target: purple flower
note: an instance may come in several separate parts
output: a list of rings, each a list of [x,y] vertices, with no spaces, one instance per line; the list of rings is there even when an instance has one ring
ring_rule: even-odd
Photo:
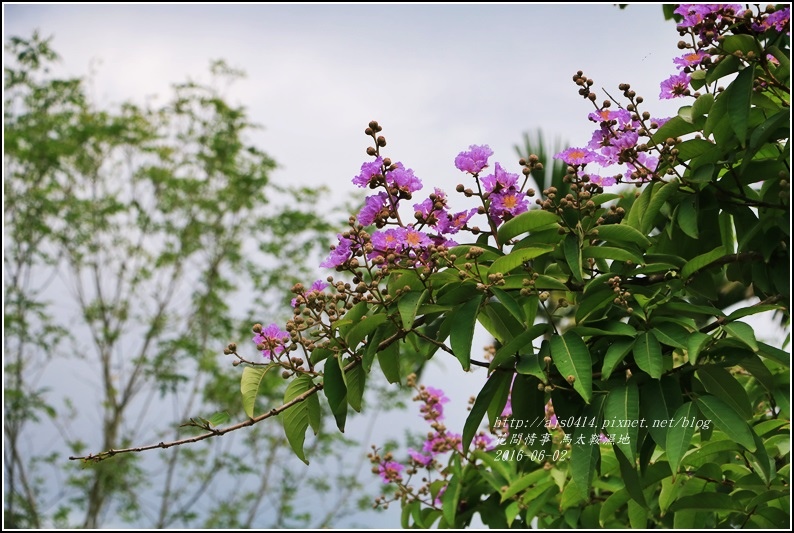
[[[464,172],[468,172],[472,174],[477,174],[488,166],[488,159],[494,152],[486,145],[470,145],[468,151],[461,152],[455,159],[455,164],[456,168]]]
[[[671,99],[683,96],[688,91],[691,80],[690,76],[685,73],[674,75],[662,82],[660,86],[661,88],[660,99]]]
[[[430,237],[426,234],[416,230],[411,227],[407,227],[402,233],[402,244],[407,247],[414,249],[420,249],[428,246],[432,244]]]
[[[402,481],[402,477],[400,473],[404,468],[401,464],[394,461],[384,461],[379,466],[379,472],[378,472],[384,483],[397,482]]]
[[[409,448],[408,451],[409,456],[417,463],[423,466],[428,466],[433,460],[433,455],[426,455],[421,453],[417,451],[412,448]]]
[[[356,176],[352,179],[352,182],[362,188],[367,187],[373,177],[381,173],[383,161],[379,156],[373,161],[362,164],[360,174]]]
[[[680,28],[686,28],[693,27],[701,23],[706,18],[710,16],[716,20],[721,18],[722,14],[727,14],[729,10],[735,15],[743,11],[743,7],[738,4],[682,4],[674,10],[674,14],[678,14],[683,17],[683,21],[677,25]]]
[[[365,204],[358,215],[358,222],[365,226],[367,226],[379,219],[387,218],[390,211],[389,195],[386,192],[382,191],[376,195],[368,196],[365,200]]]
[[[611,142],[614,147],[621,151],[635,147],[639,139],[637,132],[628,128],[627,130],[622,130],[616,131],[614,136]]]
[[[588,148],[581,148],[571,147],[555,155],[553,159],[559,159],[570,165],[584,165],[598,160],[598,155]]]
[[[412,169],[405,169],[402,163],[395,163],[396,168],[393,170],[387,173],[386,180],[387,184],[391,187],[395,187],[401,191],[408,193],[412,193],[422,188],[422,183],[414,174]]]
[[[602,110],[590,113],[588,117],[591,121],[599,123],[616,120],[619,125],[631,124],[631,114],[627,111],[623,109],[614,110],[602,109]]]
[[[299,303],[305,302],[308,297],[313,294],[317,294],[321,292],[328,287],[328,283],[321,280],[316,280],[311,286],[309,290],[305,291],[303,295],[301,295],[300,300],[296,297],[291,300],[291,305],[294,309]]]
[[[342,265],[352,257],[353,248],[356,244],[351,240],[343,236],[342,234],[338,234],[339,243],[333,248],[328,258],[320,264],[321,267],[326,268],[334,268]]]
[[[762,20],[760,24],[753,24],[752,26],[755,31],[762,32],[773,28],[778,32],[783,32],[785,28],[788,24],[790,19],[790,8],[787,7],[774,12],[768,15]]]
[[[507,216],[512,217],[527,211],[529,206],[528,200],[525,193],[515,190],[507,190],[491,196],[490,212],[494,216],[503,218]]]
[[[434,456],[453,450],[461,448],[462,439],[461,435],[452,433],[446,433],[442,434],[436,434],[426,440],[423,446],[423,451],[431,454]]]
[[[429,387],[425,389],[426,394],[425,403],[420,409],[421,412],[426,420],[435,420],[439,421],[443,420],[443,404],[447,403],[450,401],[448,397],[447,398],[442,390]]]
[[[595,174],[589,174],[590,182],[591,182],[602,187],[605,187],[615,185],[617,182],[615,178],[611,176],[606,177]]]
[[[671,117],[665,117],[663,118],[652,118],[651,121],[652,123],[656,123],[659,129],[671,119]]]
[[[400,232],[401,228],[393,228],[383,231],[376,231],[371,236],[371,242],[375,250],[381,252],[387,252],[392,251],[399,252],[402,246],[403,238]]]
[[[436,226],[440,233],[445,234],[455,234],[466,225],[473,215],[477,213],[477,208],[473,208],[468,211],[464,211],[460,212],[440,218]]]
[[[705,51],[697,50],[698,51],[691,52],[680,57],[674,58],[673,61],[676,66],[680,68],[696,66],[700,64],[708,55]]]
[[[494,449],[496,445],[492,437],[484,433],[480,433],[475,436],[473,442],[475,447],[481,449],[488,451]]]
[[[495,163],[494,173],[485,177],[480,180],[484,190],[488,193],[497,192],[504,189],[515,188],[518,182],[519,176],[516,174],[509,173],[504,170],[499,163]]]
[[[265,328],[259,333],[254,336],[252,340],[258,346],[263,345],[262,353],[264,357],[271,359],[285,351],[284,345],[289,341],[289,333],[280,329],[277,324],[273,323]]]

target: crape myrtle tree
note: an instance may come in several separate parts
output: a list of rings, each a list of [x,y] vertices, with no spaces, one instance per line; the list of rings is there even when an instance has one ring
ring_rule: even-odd
[[[81,527],[128,524],[146,527],[248,527],[327,526],[357,505],[349,492],[358,488],[354,465],[338,466],[350,444],[332,431],[311,442],[322,469],[294,473],[296,462],[280,428],[261,424],[245,436],[191,448],[175,448],[154,457],[123,456],[104,463],[84,465],[65,459],[88,448],[118,449],[140,439],[167,440],[210,430],[241,412],[237,371],[217,349],[239,334],[234,328],[265,313],[274,314],[288,302],[289,287],[312,271],[300,258],[321,258],[338,223],[332,206],[321,217],[310,208],[328,191],[281,187],[269,179],[276,163],[247,139],[255,127],[244,108],[231,104],[219,90],[241,75],[220,62],[213,65],[211,83],[188,82],[176,85],[168,102],[99,107],[89,97],[86,79],[56,77],[48,70],[57,58],[48,41],[35,35],[31,39],[11,38],[7,44],[4,113],[4,528]],[[276,402],[287,384],[275,373],[262,382],[261,401]],[[332,491],[328,507],[306,508],[295,495]]]
[[[546,170],[538,154],[522,156],[518,173],[494,161],[488,145],[470,145],[453,162],[465,176],[452,192],[439,187],[420,196],[421,182],[409,167],[388,155],[381,125],[372,120],[366,129],[369,159],[352,182],[372,192],[322,264],[339,273],[312,284],[294,286],[293,316],[284,326],[255,324],[253,330],[258,357],[234,343],[225,351],[243,364],[241,388],[250,419],[197,437],[205,439],[271,418],[279,418],[295,454],[306,460],[305,434],[320,432],[325,405],[341,430],[351,409],[357,412],[374,373],[414,389],[428,435],[421,445],[407,450],[372,448],[369,458],[388,488],[375,505],[400,504],[403,527],[466,527],[476,517],[490,527],[743,527],[782,528],[789,525],[790,421],[788,340],[763,341],[747,320],[790,325],[790,156],[789,7],[748,7],[736,4],[664,6],[680,34],[674,74],[661,82],[661,99],[678,99],[682,105],[676,117],[655,117],[652,104],[624,83],[599,98],[592,80],[579,70],[572,78],[596,131],[587,145],[562,150],[553,157],[563,166],[536,192],[531,186]],[[431,357],[455,358],[464,373],[477,366],[488,369],[462,429],[444,425],[446,398],[442,389],[419,384],[415,372]],[[274,370],[289,380],[281,405],[256,407],[258,381]],[[472,338],[481,327],[495,339],[485,358],[472,354]],[[121,453],[165,446],[159,444],[83,456],[84,461],[99,461]],[[469,207],[452,210],[451,195],[461,195]]]

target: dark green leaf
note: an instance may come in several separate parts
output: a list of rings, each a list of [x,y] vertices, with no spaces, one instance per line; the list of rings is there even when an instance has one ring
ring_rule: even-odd
[[[456,357],[460,362],[464,370],[468,371],[470,366],[471,348],[473,335],[479,309],[482,298],[482,294],[459,306],[448,315],[448,319],[452,321],[450,336],[451,347]]]
[[[709,393],[719,398],[733,409],[738,414],[745,419],[750,419],[752,416],[752,410],[749,398],[744,388],[731,373],[719,366],[711,365],[698,367],[697,374],[699,379]]]
[[[518,215],[501,226],[497,233],[499,242],[504,243],[513,238],[524,233],[532,232],[556,226],[558,219],[557,215],[548,211],[534,209]]]
[[[478,429],[483,418],[488,411],[489,406],[495,397],[499,396],[505,389],[509,391],[512,380],[513,373],[496,371],[491,374],[477,397],[464,425],[462,437],[462,446],[465,453],[467,451],[472,440]]]
[[[712,421],[714,425],[728,436],[732,440],[740,444],[753,453],[756,449],[753,434],[745,420],[730,407],[714,396],[701,396],[695,400],[698,407],[705,418]]]
[[[315,393],[302,401],[290,407],[281,414],[286,437],[291,447],[295,453],[304,463],[308,464],[303,448],[305,433],[310,424],[310,419],[315,417],[314,413],[319,413],[319,401]],[[314,386],[311,377],[304,375],[300,375],[292,380],[285,391],[284,398],[285,404],[308,391]]]
[[[563,379],[574,378],[573,387],[582,397],[589,404],[592,397],[592,361],[587,346],[579,336],[569,331],[561,335],[553,335],[550,340],[551,356]]]
[[[739,72],[737,77],[726,90],[728,101],[728,115],[731,121],[731,127],[736,134],[742,146],[745,147],[749,120],[754,77],[754,63]]]
[[[520,266],[525,262],[551,252],[554,246],[546,245],[536,244],[528,247],[513,251],[507,255],[499,258],[494,261],[489,269],[489,273],[500,273],[505,274]]]
[[[635,361],[640,369],[649,374],[653,378],[658,379],[662,376],[663,366],[662,353],[661,346],[655,336],[649,332],[638,335],[633,348],[633,352]]]
[[[340,431],[344,432],[348,408],[347,397],[347,391],[341,369],[335,357],[327,359],[324,369],[323,390],[334,418]]]
[[[422,291],[413,291],[402,295],[398,302],[398,308],[402,322],[403,328],[406,332],[412,329],[415,318],[416,318],[417,310],[423,301],[427,298],[429,291],[426,290]]]
[[[602,369],[602,379],[608,379],[614,370],[623,360],[627,354],[631,351],[634,344],[634,339],[620,339],[613,342],[608,349],[604,357]]]

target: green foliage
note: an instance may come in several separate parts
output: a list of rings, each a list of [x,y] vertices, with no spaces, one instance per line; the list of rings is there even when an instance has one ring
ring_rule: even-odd
[[[462,431],[461,446],[444,465],[429,464],[439,474],[416,491],[394,470],[391,481],[400,485],[403,527],[467,527],[476,514],[489,527],[612,528],[785,527],[789,521],[789,354],[784,343],[766,344],[742,318],[762,313],[788,327],[790,320],[789,82],[788,35],[773,28],[760,32],[743,18],[721,25],[721,36],[708,51],[713,60],[690,68],[692,101],[662,127],[651,123],[642,99],[626,86],[621,88],[634,121],[641,123],[642,146],[620,155],[634,164],[636,188],[607,193],[578,166],[552,165],[543,146],[534,156],[534,141],[527,135],[521,163],[526,177],[543,186],[539,207],[504,221],[488,218],[489,229],[471,228],[471,241],[447,250],[443,245],[379,255],[370,233],[353,221],[343,238],[352,251],[336,268],[353,276],[353,284],[338,282],[320,299],[301,301],[301,313],[313,321],[290,320],[290,350],[303,350],[314,366],[306,370],[278,362],[304,379],[323,379],[331,411],[343,428],[345,399],[355,409],[376,352],[388,381],[415,383],[409,363],[437,356],[456,358],[464,371],[476,365],[490,369]],[[514,439],[492,450],[472,444],[486,414],[493,430],[509,398],[514,422],[546,421],[530,428],[508,425],[506,433]],[[480,326],[495,338],[492,359],[485,362],[472,357],[472,337]],[[478,173],[471,170],[478,188],[458,190],[481,202],[480,213],[489,213],[496,190],[483,193]],[[366,131],[375,144],[369,155],[381,155],[380,126],[373,121]],[[589,80],[577,73],[580,95],[593,101]],[[658,155],[657,167],[643,167],[638,151]],[[373,188],[393,170],[386,161],[373,178]],[[393,212],[375,222],[403,224]],[[756,27],[766,14],[748,13]],[[613,133],[616,121],[600,124]],[[548,429],[552,413],[560,425]],[[424,467],[414,459],[408,469]]]
[[[306,258],[309,265],[325,250],[332,223],[312,209],[327,191],[282,186],[270,180],[275,161],[246,139],[254,129],[245,109],[230,102],[210,84],[192,82],[175,85],[171,99],[157,108],[128,102],[100,108],[88,97],[84,79],[53,77],[48,68],[58,58],[48,41],[36,35],[29,39],[10,37],[5,61],[4,142],[4,385],[5,397],[4,526],[9,528],[100,527],[109,523],[148,527],[228,527],[329,525],[346,507],[345,492],[358,486],[354,474],[322,476],[341,500],[324,518],[316,508],[307,514],[292,503],[298,489],[310,491],[311,478],[294,476],[286,456],[294,439],[285,441],[279,428],[254,427],[247,441],[233,446],[199,446],[193,449],[173,449],[143,460],[135,455],[117,456],[106,462],[62,465],[67,454],[85,454],[88,448],[121,449],[139,439],[162,440],[195,436],[197,428],[207,432],[283,401],[285,383],[260,365],[245,369],[242,386],[230,356],[218,357],[236,325],[275,311],[288,301],[288,288],[312,271],[294,258]],[[343,463],[342,447],[350,444],[334,434],[323,434],[306,447],[336,463]],[[213,77],[233,81],[241,75],[220,61],[212,67]],[[311,427],[319,430],[319,402],[315,396],[306,401]],[[41,387],[41,377],[51,383],[79,382],[86,391]],[[278,513],[265,512],[264,501],[280,506]],[[237,486],[231,495],[212,487]],[[95,431],[84,431],[88,419],[96,421]],[[140,424],[151,416],[156,424]]]

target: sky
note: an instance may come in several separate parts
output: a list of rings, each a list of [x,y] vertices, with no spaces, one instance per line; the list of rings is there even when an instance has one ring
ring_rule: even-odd
[[[4,3],[4,41],[11,36],[29,37],[34,30],[53,38],[52,46],[63,58],[54,73],[79,77],[91,72],[91,94],[99,106],[154,97],[165,101],[171,84],[189,79],[208,81],[210,60],[220,59],[247,72],[247,77],[227,89],[231,100],[246,107],[253,121],[265,127],[250,138],[279,163],[271,178],[284,184],[331,187],[333,200],[341,201],[361,192],[350,183],[367,157],[364,150],[370,145],[363,131],[370,120],[378,120],[388,143],[384,154],[414,170],[429,191],[438,186],[451,191],[463,178],[453,165],[455,156],[472,144],[489,144],[499,162],[511,172],[520,172],[513,146],[522,142],[522,134],[540,128],[547,139],[560,138],[577,147],[588,142],[595,125],[586,119],[593,106],[579,96],[571,76],[580,69],[594,81],[600,99],[622,94],[616,87],[624,81],[645,98],[646,108],[655,118],[674,115],[682,101],[659,101],[659,83],[674,73],[679,38],[672,21],[664,21],[660,4],[633,4],[622,10],[615,4],[406,4],[36,5]],[[463,375],[456,361],[450,359],[429,368],[425,383],[445,389],[459,410],[448,408],[448,426],[462,428],[467,398],[478,391],[485,378],[484,372]],[[399,426],[389,422],[374,430],[384,436],[399,436]],[[489,341],[480,333],[474,343],[475,351]]]

